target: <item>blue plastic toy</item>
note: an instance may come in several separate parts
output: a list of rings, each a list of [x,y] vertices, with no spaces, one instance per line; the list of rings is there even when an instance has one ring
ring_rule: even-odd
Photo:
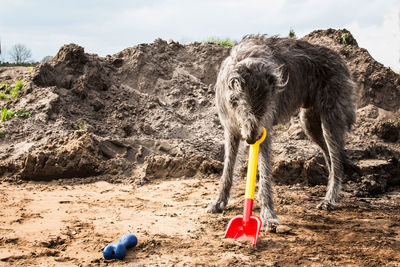
[[[127,248],[131,248],[136,246],[138,241],[136,236],[132,234],[125,234],[127,235],[123,235],[120,240],[120,243],[125,244],[123,245]]]
[[[106,260],[113,259],[123,259],[126,255],[126,250],[127,248],[131,248],[137,245],[137,239],[135,235],[131,234],[127,234],[123,236],[122,236],[119,243],[112,243],[106,246],[103,251],[103,255]]]

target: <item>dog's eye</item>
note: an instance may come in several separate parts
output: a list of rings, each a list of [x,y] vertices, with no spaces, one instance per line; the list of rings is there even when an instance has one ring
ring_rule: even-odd
[[[228,100],[228,101],[233,108],[236,108],[238,104],[238,98],[235,94],[231,93],[230,95],[229,93]]]
[[[231,107],[236,108],[238,106],[239,98],[237,92],[231,91],[227,91],[226,94],[226,100],[230,106],[233,106]]]

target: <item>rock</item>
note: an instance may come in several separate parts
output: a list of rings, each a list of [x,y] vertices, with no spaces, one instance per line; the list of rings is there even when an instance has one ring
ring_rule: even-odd
[[[281,234],[287,234],[291,232],[292,230],[292,228],[286,225],[278,225],[276,228],[276,233]]]

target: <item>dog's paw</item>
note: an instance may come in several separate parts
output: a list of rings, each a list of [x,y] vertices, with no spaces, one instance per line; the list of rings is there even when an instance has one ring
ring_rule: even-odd
[[[207,211],[209,213],[220,213],[225,209],[226,203],[227,202],[221,201],[217,201],[213,202],[208,206]]]
[[[262,229],[268,232],[275,233],[277,228],[280,223],[278,219],[268,219],[262,222]]]
[[[316,207],[318,208],[316,209],[331,211],[335,209],[336,209],[336,205],[331,202],[327,200],[325,200],[321,201]]]

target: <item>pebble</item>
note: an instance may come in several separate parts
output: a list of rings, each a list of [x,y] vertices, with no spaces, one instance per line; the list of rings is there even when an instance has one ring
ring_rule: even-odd
[[[292,230],[293,229],[288,226],[284,225],[278,225],[276,228],[276,233],[282,234],[286,234],[291,232]]]

